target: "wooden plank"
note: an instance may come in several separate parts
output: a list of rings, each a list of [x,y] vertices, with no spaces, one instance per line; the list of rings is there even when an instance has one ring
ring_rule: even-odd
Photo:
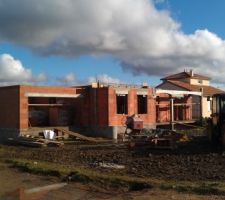
[[[51,107],[51,106],[69,106],[68,104],[28,104],[28,106],[34,107],[37,106],[37,107],[48,107],[49,106]],[[70,106],[71,106],[71,105]]]
[[[69,136],[73,136],[82,140],[87,141],[94,142],[98,142],[98,140],[94,138],[85,136],[81,134],[70,131],[62,128],[56,128],[56,130],[63,132],[66,134],[71,135]]]
[[[15,139],[15,143],[21,145],[32,147],[45,147],[48,146],[44,143],[43,142],[31,141],[20,139],[16,140]]]
[[[34,147],[42,147],[51,146],[60,147],[64,145],[64,143],[62,142],[56,141],[40,138],[36,138],[20,136],[20,137],[13,139],[12,137],[9,141],[15,144],[27,146]]]
[[[46,144],[48,146],[56,146],[60,147],[64,145],[64,143],[62,142],[56,141],[45,139],[39,138],[41,139],[37,139],[38,142],[42,142]]]

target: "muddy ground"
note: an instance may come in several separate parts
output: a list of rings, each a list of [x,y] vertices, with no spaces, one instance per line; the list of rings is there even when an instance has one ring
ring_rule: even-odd
[[[202,137],[193,137],[189,143],[180,145],[176,150],[171,150],[133,149],[129,149],[126,144],[88,144],[83,142],[79,142],[75,144],[66,145],[62,148],[32,148],[20,147],[20,150],[16,154],[10,155],[10,157],[14,156],[37,160],[48,161],[65,165],[81,166],[87,168],[93,168],[100,171],[113,173],[120,175],[127,175],[137,177],[145,177],[169,180],[185,180],[189,181],[208,180],[225,180],[225,175],[224,171],[225,167],[225,154],[221,149],[213,147],[207,140],[206,138],[201,136]],[[102,168],[103,163],[113,163],[125,167],[122,169]],[[19,148],[17,147],[6,147],[9,148]]]
[[[150,200],[162,200],[166,199],[177,200],[183,199],[194,200],[200,200],[198,199],[207,200],[218,200],[225,199],[225,197],[220,195],[202,195],[183,193],[178,192],[171,190],[150,189],[146,189],[141,191],[120,193],[111,191],[105,192],[98,192],[91,190],[87,187],[83,185],[72,183],[70,183],[64,187],[57,190],[51,191],[42,196],[41,200],[66,200],[100,200],[98,199],[107,200]],[[49,185],[57,183],[60,181],[57,178],[49,176],[42,176],[21,172],[16,169],[9,168],[6,164],[0,163],[0,200],[18,200],[19,198],[15,197],[13,198],[11,194],[19,189],[27,189]]]

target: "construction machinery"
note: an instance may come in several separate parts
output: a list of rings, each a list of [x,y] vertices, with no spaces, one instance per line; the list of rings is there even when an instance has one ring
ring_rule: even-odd
[[[212,112],[211,117],[208,122],[208,126],[207,130],[210,141],[211,141],[215,144],[223,144],[221,145],[225,146],[225,93],[221,93],[223,94],[217,94],[213,95],[212,100]]]
[[[144,125],[142,120],[136,115],[132,116],[131,116],[126,124],[130,131],[128,135],[128,146],[131,148],[140,148],[161,149],[175,149],[176,147],[176,143],[177,141],[182,139],[183,135],[179,134],[174,131],[169,130],[165,129],[156,129],[144,128]]]

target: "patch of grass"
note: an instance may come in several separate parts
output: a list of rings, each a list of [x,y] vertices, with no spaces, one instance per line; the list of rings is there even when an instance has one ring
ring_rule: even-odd
[[[199,181],[192,182],[184,181],[177,181],[177,182],[161,180],[146,178],[142,178],[127,176],[121,176],[110,173],[102,173],[88,168],[84,168],[75,166],[66,166],[54,163],[45,162],[41,161],[36,161],[21,159],[11,159],[6,161],[12,166],[27,172],[38,174],[55,176],[60,177],[64,177],[64,181],[70,181],[79,182],[83,184],[93,185],[108,190],[114,189],[122,191],[136,191],[146,189],[155,188],[159,188],[163,190],[174,190],[181,193],[190,193],[204,195],[214,194],[215,195],[225,195],[225,182]]]
[[[160,186],[160,189],[165,190],[174,190],[181,193],[191,193],[201,195],[225,195],[225,183],[223,182],[179,182],[175,183],[169,183],[165,184],[165,183]]]
[[[79,182],[85,184],[89,184],[89,183],[97,185],[106,189],[112,188],[126,190],[134,191],[152,187],[150,183],[140,178],[131,177],[127,176],[120,176],[112,174],[101,173],[94,170],[89,169],[80,167],[70,166],[66,166],[58,164],[40,161],[35,161],[23,159],[10,159],[6,161],[13,167],[23,171],[36,174],[56,176],[60,177],[65,176],[64,181],[70,181]]]
[[[15,159],[11,158],[13,159],[8,159],[7,158],[6,163],[8,163],[12,166],[11,167],[17,168],[22,171],[30,172],[30,173],[47,175],[52,175],[56,174],[56,172],[61,175],[66,174],[70,172],[70,171],[71,170],[66,167],[53,163],[44,162],[40,161],[35,161],[24,159]],[[49,174],[48,173],[49,171]],[[54,173],[51,173],[52,172]]]
[[[22,147],[20,146],[19,148],[16,146],[0,145],[0,160],[5,160],[5,158],[15,158],[17,157],[18,159],[18,150],[19,152],[19,157],[27,157],[32,156],[32,151],[30,151],[30,148],[26,147]],[[38,149],[35,150],[38,151]]]
[[[6,164],[7,163],[11,164],[11,167],[19,169],[20,171],[27,172],[35,174],[45,175],[54,176],[60,177],[61,175],[59,171],[55,169],[51,168],[46,165],[40,164],[37,162],[30,163],[25,161],[26,162],[19,160],[6,160]]]

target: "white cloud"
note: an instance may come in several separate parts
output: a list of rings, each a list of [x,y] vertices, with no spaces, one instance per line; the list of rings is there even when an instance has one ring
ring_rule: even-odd
[[[116,84],[123,83],[122,81],[116,78],[114,78],[106,74],[102,74],[95,76],[91,76],[83,80],[79,79],[76,78],[75,74],[71,72],[61,77],[57,78],[56,83],[53,84],[55,84],[67,86],[82,85],[87,85],[92,83],[98,81],[101,83],[110,84]]]
[[[36,82],[43,82],[47,80],[48,78],[46,74],[45,73],[41,73],[39,74],[35,77],[33,77],[33,81]]]
[[[166,2],[168,0],[154,0],[154,3],[157,4],[162,4]]]
[[[31,83],[36,82],[45,81],[47,78],[45,74],[40,74],[36,76],[33,76],[31,70],[26,68],[22,65],[21,61],[17,60],[12,56],[8,54],[0,54],[0,85],[5,85],[20,84]]]
[[[70,73],[63,76],[64,77],[58,78],[57,82],[58,80],[60,85],[65,85],[70,86],[68,85],[72,86],[70,85],[76,85],[77,83],[77,81],[74,74],[72,73]]]
[[[35,51],[44,54],[71,56],[77,56],[86,54],[97,55],[109,54],[120,60],[124,69],[130,71],[134,74],[142,73],[161,76],[183,70],[185,68],[191,68],[198,72],[211,76],[218,82],[223,82],[225,71],[225,41],[213,33],[207,30],[197,30],[192,34],[187,34],[183,33],[178,22],[173,19],[168,11],[157,10],[152,0],[63,0],[65,1],[57,0],[0,0],[0,41],[8,41],[17,44],[24,45],[31,48]]]
[[[95,76],[97,77],[92,76],[88,78],[88,83],[92,83],[98,81],[101,83],[110,84],[117,84],[122,83],[122,81],[116,78],[114,78],[106,74],[102,74],[102,75]]]

